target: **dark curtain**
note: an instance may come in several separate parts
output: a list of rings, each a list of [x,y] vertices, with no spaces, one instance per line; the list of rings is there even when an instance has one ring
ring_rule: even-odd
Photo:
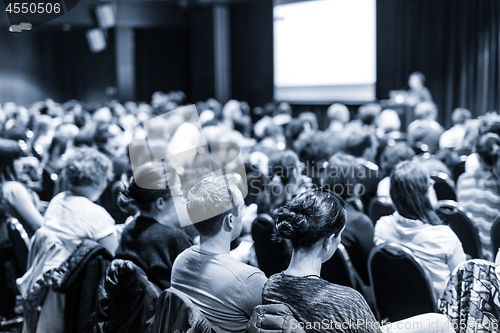
[[[152,94],[157,91],[167,92],[173,90],[177,90],[188,91],[188,81],[187,77],[188,69],[188,34],[185,28],[171,27],[167,28],[143,29],[135,29],[136,100],[150,102]]]
[[[389,90],[407,88],[408,75],[415,70],[425,74],[427,78],[426,83],[439,109],[439,121],[447,127],[451,126],[451,113],[455,107],[464,107],[469,109],[475,117],[488,111],[500,109],[500,54],[499,50],[500,26],[500,4],[498,0],[377,0],[377,98],[387,99]]]

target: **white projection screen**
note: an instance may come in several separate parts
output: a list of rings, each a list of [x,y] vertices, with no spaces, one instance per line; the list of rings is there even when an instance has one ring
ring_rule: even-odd
[[[277,101],[287,101],[301,103],[341,102],[352,103],[361,103],[375,100],[376,66],[376,0],[313,0],[279,4],[279,0],[274,7],[274,96]]]

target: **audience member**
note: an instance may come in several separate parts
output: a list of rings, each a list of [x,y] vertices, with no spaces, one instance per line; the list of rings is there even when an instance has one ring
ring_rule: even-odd
[[[300,162],[296,154],[291,149],[272,155],[269,161],[269,175],[271,179],[279,182],[283,185],[287,200],[289,200],[299,193],[302,183],[302,179]]]
[[[347,216],[344,232],[342,234],[342,243],[348,252],[354,267],[361,278],[364,285],[369,285],[368,268],[368,260],[370,252],[375,246],[373,239],[374,235],[374,230],[373,223],[368,216],[363,213],[362,204],[361,206],[359,196],[364,190],[364,186],[361,182],[364,175],[364,170],[355,157],[341,153],[336,153],[329,161],[327,176],[324,187],[338,195],[344,199]]]
[[[63,173],[69,184],[69,190],[60,193],[51,200],[44,215],[45,221],[43,227],[57,235],[71,253],[83,239],[95,240],[114,254],[118,244],[113,219],[104,208],[94,203],[100,196],[106,187],[108,181],[112,176],[112,164],[108,158],[93,148],[78,148],[68,158]]]
[[[5,154],[5,158],[0,165],[1,189],[0,195],[4,200],[4,215],[18,219],[30,237],[34,234],[36,230],[42,226],[43,222],[43,217],[40,212],[41,209],[39,197],[34,191],[40,185],[41,171],[38,160],[34,157],[22,157],[22,152],[16,142],[9,142],[10,146],[18,151],[18,155],[11,158]],[[7,148],[5,144],[3,148]]]
[[[55,292],[50,286],[50,272],[64,262],[77,247],[85,240],[92,240],[97,242],[114,255],[118,243],[114,221],[104,208],[94,203],[104,191],[108,180],[112,175],[112,165],[110,160],[93,148],[77,148],[68,159],[63,171],[64,176],[68,181],[70,189],[55,196],[50,202],[45,215],[45,221],[42,227],[35,233],[29,255],[30,259],[27,273],[17,281],[23,298],[23,311],[27,322],[26,329],[35,327],[37,332],[64,332],[65,294]]]
[[[180,253],[193,244],[191,238],[184,232],[174,225],[179,223],[177,213],[172,199],[172,195],[180,195],[172,192],[175,187],[173,184],[166,189],[165,177],[175,180],[176,172],[172,167],[166,167],[166,172],[171,175],[165,176],[163,166],[158,163],[147,163],[134,172],[138,179],[132,178],[129,186],[124,186],[120,198],[122,205],[133,205],[140,211],[133,221],[124,228],[116,254],[116,258],[130,260],[142,269],[151,281],[163,290],[170,287],[172,265],[175,259]]]
[[[376,164],[380,165],[381,160],[381,156],[383,152],[388,145],[392,146],[398,142],[406,141],[406,134],[400,131],[401,126],[401,122],[398,114],[395,110],[386,109],[381,112],[376,121],[377,128],[376,133],[379,145],[378,144],[377,153],[375,159]]]
[[[225,177],[207,177],[189,191],[187,205],[189,216],[200,235],[200,243],[182,252],[175,260],[172,270],[172,287],[186,294],[201,311],[211,323],[226,331],[243,333],[255,306],[261,304],[261,297],[262,289],[267,279],[261,270],[238,261],[230,256],[230,244],[240,233],[242,228],[240,211],[243,204],[242,195],[237,186],[231,183],[227,185]]]
[[[436,121],[437,113],[437,108],[435,104],[431,102],[421,102],[415,106],[415,116],[416,120],[411,123],[408,127],[407,133],[408,137],[408,142],[412,147],[416,148],[418,144],[422,144],[426,146],[429,153],[436,153],[439,148],[439,139],[444,130],[440,124]]]
[[[327,130],[334,132],[341,132],[344,128],[345,124],[349,122],[350,118],[350,113],[348,108],[344,104],[338,103],[333,103],[327,110],[327,115],[329,119],[330,123]]]
[[[457,198],[458,202],[471,217],[471,220],[478,230],[482,251],[482,257],[490,261],[494,260],[494,255],[491,242],[491,229],[493,222],[500,217],[500,138],[498,134],[494,133],[487,133],[479,138],[476,145],[476,151],[479,157],[480,167],[474,171],[467,171],[459,177],[457,184]]]
[[[253,221],[251,231],[254,242],[254,246],[259,267],[268,277],[285,269],[288,265],[290,257],[289,248],[284,240],[273,239],[275,221],[274,218],[274,210],[279,207],[285,204],[286,200],[286,190],[280,182],[271,181],[260,194],[257,199],[258,210],[256,219]]]
[[[340,243],[346,220],[346,212],[343,200],[328,190],[321,191],[311,190],[301,194],[276,211],[276,233],[278,237],[290,240],[293,250],[290,264],[286,270],[269,278],[262,291],[262,301],[264,305],[285,304],[293,313],[292,325],[303,327],[309,332],[339,331],[346,332],[392,332],[396,333],[437,332],[454,332],[444,315],[427,314],[410,318],[386,327],[377,322],[365,299],[355,289],[330,283],[320,278],[321,264],[330,259]],[[259,313],[263,326],[267,322],[266,313]],[[430,321],[435,322],[437,327],[422,326]],[[405,322],[411,323],[409,329]]]
[[[434,211],[433,206],[437,201],[432,181],[424,168],[414,161],[405,161],[398,164],[392,172],[390,182],[390,192],[391,198],[396,208],[396,212],[389,216],[382,217],[375,225],[375,240],[376,245],[386,242],[400,244],[410,249],[416,257],[420,259],[422,266],[431,284],[436,302],[443,292],[450,274],[456,266],[466,259],[460,240],[450,228],[442,223]]]
[[[360,196],[364,207],[360,209],[366,212],[370,202],[377,192],[377,185],[381,178],[378,165],[374,163],[377,152],[378,145],[378,141],[374,132],[371,128],[369,130],[361,128],[353,129],[347,135],[344,150],[347,153],[359,159],[359,162],[362,166],[364,170],[364,176],[361,182],[364,188],[364,192]]]
[[[395,166],[400,162],[412,159],[415,153],[407,143],[403,142],[399,142],[392,146],[387,146],[382,154],[381,159],[381,167],[384,178],[378,183],[377,192],[377,196],[382,202],[387,203],[392,203],[390,196],[390,176]]]
[[[471,117],[470,111],[464,108],[456,108],[453,112],[451,118],[453,127],[446,131],[442,134],[439,140],[439,145],[440,149],[449,148],[456,149],[462,142],[465,136],[466,132],[466,123]]]

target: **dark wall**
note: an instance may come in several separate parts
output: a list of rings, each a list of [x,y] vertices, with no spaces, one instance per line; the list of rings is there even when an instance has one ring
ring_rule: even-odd
[[[86,39],[84,30],[74,30],[65,32],[60,29],[38,27],[38,29],[15,34],[5,30],[0,33],[0,103],[11,101],[27,105],[50,97],[58,101],[63,101],[73,98],[88,101],[100,101],[107,98],[105,94],[106,87],[114,85],[114,47],[109,47],[103,52],[96,54],[90,52]],[[113,44],[113,32],[110,30],[108,43]]]
[[[114,29],[108,29],[107,49],[99,53],[91,53],[85,36],[86,30],[97,27],[92,11],[95,4],[85,0],[81,0],[77,7],[59,18],[32,30],[19,33],[12,33],[8,31],[9,24],[5,12],[0,12],[0,104],[10,101],[25,105],[48,98],[61,102],[71,99],[76,99],[88,102],[106,102],[118,96],[106,94],[106,87],[116,87],[116,66]],[[187,13],[174,6],[161,2],[141,3],[126,2],[117,4],[117,26],[136,28],[136,77],[137,97],[143,100],[150,100],[151,93],[157,90],[188,89],[188,71],[189,49],[186,20]],[[62,31],[63,23],[70,31]]]
[[[0,103],[4,103],[8,101],[13,101],[19,103],[26,101],[30,103],[37,101],[48,96],[58,96],[59,92],[56,88],[55,75],[57,68],[47,52],[52,52],[53,47],[54,36],[43,34],[28,34],[24,33],[20,34],[13,34],[4,29],[0,34],[0,44],[1,48],[0,57]]]
[[[215,93],[215,89],[214,82],[215,78],[214,73],[214,47],[213,24],[213,12],[211,7],[205,8],[194,8],[190,10],[188,20],[189,48],[189,70],[185,73],[189,78],[189,88],[187,92],[189,102],[194,102],[214,97]]]
[[[153,91],[159,91],[167,92],[173,90],[177,90],[188,91],[189,85],[189,78],[187,74],[189,71],[188,35],[187,28],[179,28],[143,29],[135,29],[136,88],[136,96],[138,100],[150,102]]]
[[[92,53],[89,48],[84,29],[79,29],[74,31],[66,32],[58,31],[54,33],[54,39],[53,44],[57,45],[57,48],[52,50],[51,54],[56,65],[57,70],[55,71],[57,86],[63,101],[73,99],[90,102],[104,102],[114,97],[106,95],[106,88],[116,86],[115,61],[114,32],[112,29],[108,30],[107,47],[104,51],[97,53]]]
[[[230,8],[231,22],[231,54],[232,62],[231,66],[232,76],[232,95],[234,99],[246,101],[252,106],[261,106],[273,99],[273,5],[272,0],[260,0],[232,4]]]

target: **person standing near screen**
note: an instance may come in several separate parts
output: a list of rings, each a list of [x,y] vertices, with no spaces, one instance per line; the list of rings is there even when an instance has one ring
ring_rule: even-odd
[[[433,102],[432,97],[427,87],[424,86],[425,80],[425,75],[417,71],[410,74],[408,82],[409,89],[408,92],[408,104],[415,105],[421,102]]]

